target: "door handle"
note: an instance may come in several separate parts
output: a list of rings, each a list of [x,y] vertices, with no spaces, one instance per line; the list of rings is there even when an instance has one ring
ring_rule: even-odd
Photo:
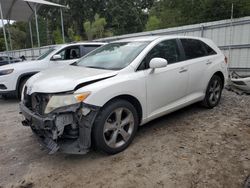
[[[181,68],[180,69],[179,73],[183,73],[188,71],[189,70],[183,67]]]
[[[208,65],[212,64],[212,61],[208,60],[207,59],[206,65]]]

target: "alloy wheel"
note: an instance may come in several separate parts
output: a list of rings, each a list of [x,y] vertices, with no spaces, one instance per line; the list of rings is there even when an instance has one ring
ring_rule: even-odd
[[[134,127],[135,120],[133,114],[129,109],[125,108],[117,108],[109,115],[105,122],[103,132],[104,139],[107,145],[112,148],[118,148],[122,146],[127,143],[131,136],[134,130],[135,125]]]
[[[216,79],[214,79],[211,84],[209,90],[209,102],[214,105],[215,104],[219,101],[221,92],[221,87],[220,82]]]

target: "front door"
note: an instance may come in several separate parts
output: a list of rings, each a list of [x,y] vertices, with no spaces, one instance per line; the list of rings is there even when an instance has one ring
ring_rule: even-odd
[[[60,55],[61,57],[61,59],[53,60],[53,57],[50,62],[50,66],[54,67],[55,66],[62,66],[69,65],[73,63],[78,60],[81,56],[80,46],[78,45],[73,46],[67,47],[58,52],[56,55]]]
[[[142,63],[145,67],[147,94],[147,111],[149,119],[161,115],[170,109],[175,107],[179,100],[186,96],[187,85],[188,81],[188,67],[182,59],[183,58],[176,40],[172,39],[173,40],[168,40],[161,42],[154,47],[148,54],[145,58]],[[167,67],[156,69],[153,71],[149,67],[149,63],[151,59],[156,57],[165,58],[168,62]]]

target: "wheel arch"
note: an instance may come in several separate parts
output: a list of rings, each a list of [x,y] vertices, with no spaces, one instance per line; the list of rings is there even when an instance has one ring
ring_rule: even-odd
[[[212,76],[216,75],[220,77],[222,81],[222,86],[224,87],[225,82],[225,78],[223,73],[220,71],[216,71],[218,72],[215,72]],[[211,76],[211,78],[212,78],[212,77]]]
[[[18,94],[19,90],[20,85],[24,79],[30,78],[32,76],[38,73],[39,72],[28,72],[30,73],[25,73],[20,75],[17,80],[16,87],[16,92],[18,96],[19,92]]]
[[[143,115],[143,111],[142,106],[139,100],[135,97],[131,95],[127,94],[121,94],[123,95],[119,95],[112,98],[103,105],[104,106],[111,102],[115,100],[117,100],[121,99],[127,101],[132,104],[135,108],[138,114],[139,118],[139,124],[141,123]]]

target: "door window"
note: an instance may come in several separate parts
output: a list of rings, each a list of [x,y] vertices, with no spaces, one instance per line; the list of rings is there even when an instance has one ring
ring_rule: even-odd
[[[184,49],[185,53],[186,60],[198,58],[210,55],[216,54],[216,53],[213,49],[203,42],[199,40],[193,39],[181,39],[181,42]]]
[[[62,59],[63,60],[67,60],[76,59],[80,58],[80,47],[78,46],[71,46],[73,47],[69,47],[64,49],[58,53],[56,54],[60,54]]]
[[[154,47],[147,55],[142,62],[139,67],[138,70],[141,70],[148,69],[150,61],[154,58],[163,58],[167,60],[169,65],[170,64],[171,64],[181,61],[181,56],[179,48],[176,40],[174,39],[172,40],[168,40],[161,42]]]

